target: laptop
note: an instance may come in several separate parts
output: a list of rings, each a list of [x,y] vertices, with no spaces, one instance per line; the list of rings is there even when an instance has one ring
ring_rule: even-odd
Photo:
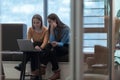
[[[24,39],[17,39],[18,46],[20,51],[39,51],[35,49],[32,42],[30,41],[32,40]]]

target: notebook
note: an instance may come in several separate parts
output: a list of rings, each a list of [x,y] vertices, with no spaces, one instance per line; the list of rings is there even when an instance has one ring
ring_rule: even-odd
[[[32,42],[30,41],[32,40],[24,39],[17,39],[18,46],[20,51],[39,51],[35,49]]]

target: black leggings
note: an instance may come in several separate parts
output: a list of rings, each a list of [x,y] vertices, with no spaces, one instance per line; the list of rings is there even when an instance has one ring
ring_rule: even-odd
[[[38,61],[39,53],[37,52],[24,52],[23,57],[26,56],[25,62],[26,61],[25,63],[26,65],[29,60],[31,63],[31,71],[36,71],[34,70],[38,69],[38,65],[39,59]],[[22,64],[23,64],[23,63],[22,62]]]
[[[61,57],[67,55],[69,52],[69,46],[67,44],[62,47],[58,47],[58,46],[53,48],[51,44],[49,42],[46,47],[45,47],[43,59],[41,59],[42,61],[41,62],[45,65],[47,65],[49,61],[50,63],[51,61],[52,66],[52,70],[55,71],[59,69],[58,63],[58,59],[57,61],[58,57]]]
[[[26,60],[25,58],[26,63],[25,61],[26,65],[28,61],[31,61],[31,71],[33,71],[37,69],[38,69],[38,64],[39,60],[38,59],[40,55],[39,56],[40,52],[24,52],[23,57],[26,55]],[[35,42],[33,43],[34,47],[38,45],[39,46],[43,43],[40,42]],[[24,63],[19,64],[22,65]]]

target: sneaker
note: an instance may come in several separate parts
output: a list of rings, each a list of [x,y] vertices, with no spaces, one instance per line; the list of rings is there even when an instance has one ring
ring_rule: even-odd
[[[19,71],[21,71],[22,70],[20,66],[15,66],[14,68]]]

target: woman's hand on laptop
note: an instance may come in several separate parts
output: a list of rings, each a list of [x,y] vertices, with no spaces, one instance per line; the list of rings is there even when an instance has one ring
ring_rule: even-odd
[[[35,49],[41,51],[42,50],[39,46],[35,46]]]

